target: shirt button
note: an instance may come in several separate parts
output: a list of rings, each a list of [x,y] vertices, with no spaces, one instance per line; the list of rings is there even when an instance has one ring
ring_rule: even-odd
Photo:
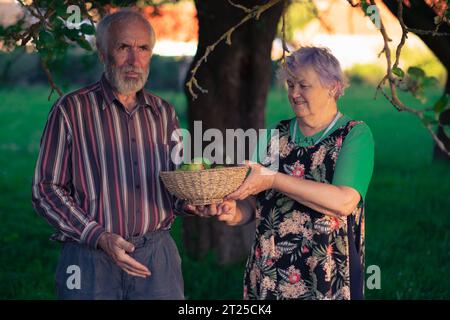
[[[139,189],[140,189],[140,185],[136,185],[136,188]]]
[[[134,161],[134,164],[136,167],[138,163],[136,162],[138,161]]]
[[[137,141],[135,140],[137,139],[133,138],[130,140],[134,143]]]

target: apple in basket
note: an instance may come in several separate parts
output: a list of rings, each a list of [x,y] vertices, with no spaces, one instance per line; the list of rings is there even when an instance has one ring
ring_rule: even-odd
[[[197,171],[201,170],[210,169],[211,168],[211,164],[208,159],[200,158],[195,158],[188,164],[183,164],[176,170],[179,171]]]
[[[182,164],[176,171],[164,171],[160,172],[160,176],[169,193],[181,199],[187,200],[188,203],[194,205],[203,205],[222,202],[224,197],[237,189],[243,182],[249,169],[245,166],[226,166],[211,164],[207,159],[199,158],[195,158],[189,163]]]

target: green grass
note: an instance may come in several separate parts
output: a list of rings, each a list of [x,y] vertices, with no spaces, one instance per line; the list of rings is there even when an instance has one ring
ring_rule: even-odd
[[[367,299],[450,299],[450,293],[450,211],[450,166],[445,163],[432,163],[432,138],[414,116],[396,111],[382,98],[373,101],[374,88],[361,86],[350,88],[341,101],[341,111],[357,119],[364,120],[371,128],[375,137],[376,157],[374,174],[367,197],[366,224],[366,266],[377,265],[381,268],[381,290],[366,290]],[[47,240],[52,231],[45,221],[35,214],[31,206],[31,182],[41,134],[51,103],[47,101],[48,87],[28,87],[0,91],[0,208],[0,299],[54,299],[54,275],[60,246]],[[242,295],[243,264],[220,268],[215,262],[215,256],[211,254],[201,261],[194,261],[184,255],[180,239],[180,225],[181,219],[177,219],[172,232],[182,252],[186,296],[190,299],[240,299]],[[266,114],[267,125],[272,125],[281,119],[293,117],[284,91],[272,90],[269,96]],[[175,104],[183,127],[187,126],[185,97],[181,93],[161,92],[160,95]],[[415,100],[406,96],[407,104],[419,106]],[[429,97],[435,99],[438,95],[437,90]]]

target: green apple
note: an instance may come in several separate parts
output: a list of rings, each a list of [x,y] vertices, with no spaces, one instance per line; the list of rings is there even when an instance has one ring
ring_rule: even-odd
[[[205,169],[207,169],[211,168],[211,162],[206,158],[197,157],[192,160],[192,164],[199,164],[203,165],[204,170]]]
[[[204,165],[201,163],[192,163],[187,165],[188,167],[188,171],[199,171],[205,169]]]
[[[203,164],[199,163],[192,163],[188,164],[183,164],[175,171],[198,171],[204,169],[204,168]]]
[[[183,164],[175,171],[189,171],[189,165],[187,164]]]
[[[191,163],[184,163],[176,170],[179,171],[197,171],[211,168],[211,163],[208,159],[204,158],[197,157],[192,160]]]

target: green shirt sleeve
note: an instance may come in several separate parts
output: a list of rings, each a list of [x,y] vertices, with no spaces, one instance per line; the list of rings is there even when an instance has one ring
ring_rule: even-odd
[[[374,142],[372,133],[369,127],[364,123],[361,124],[355,125],[348,134],[345,139],[338,157],[333,178],[332,184],[338,186],[346,186],[351,187],[359,192],[364,201],[373,172],[374,162]]]

